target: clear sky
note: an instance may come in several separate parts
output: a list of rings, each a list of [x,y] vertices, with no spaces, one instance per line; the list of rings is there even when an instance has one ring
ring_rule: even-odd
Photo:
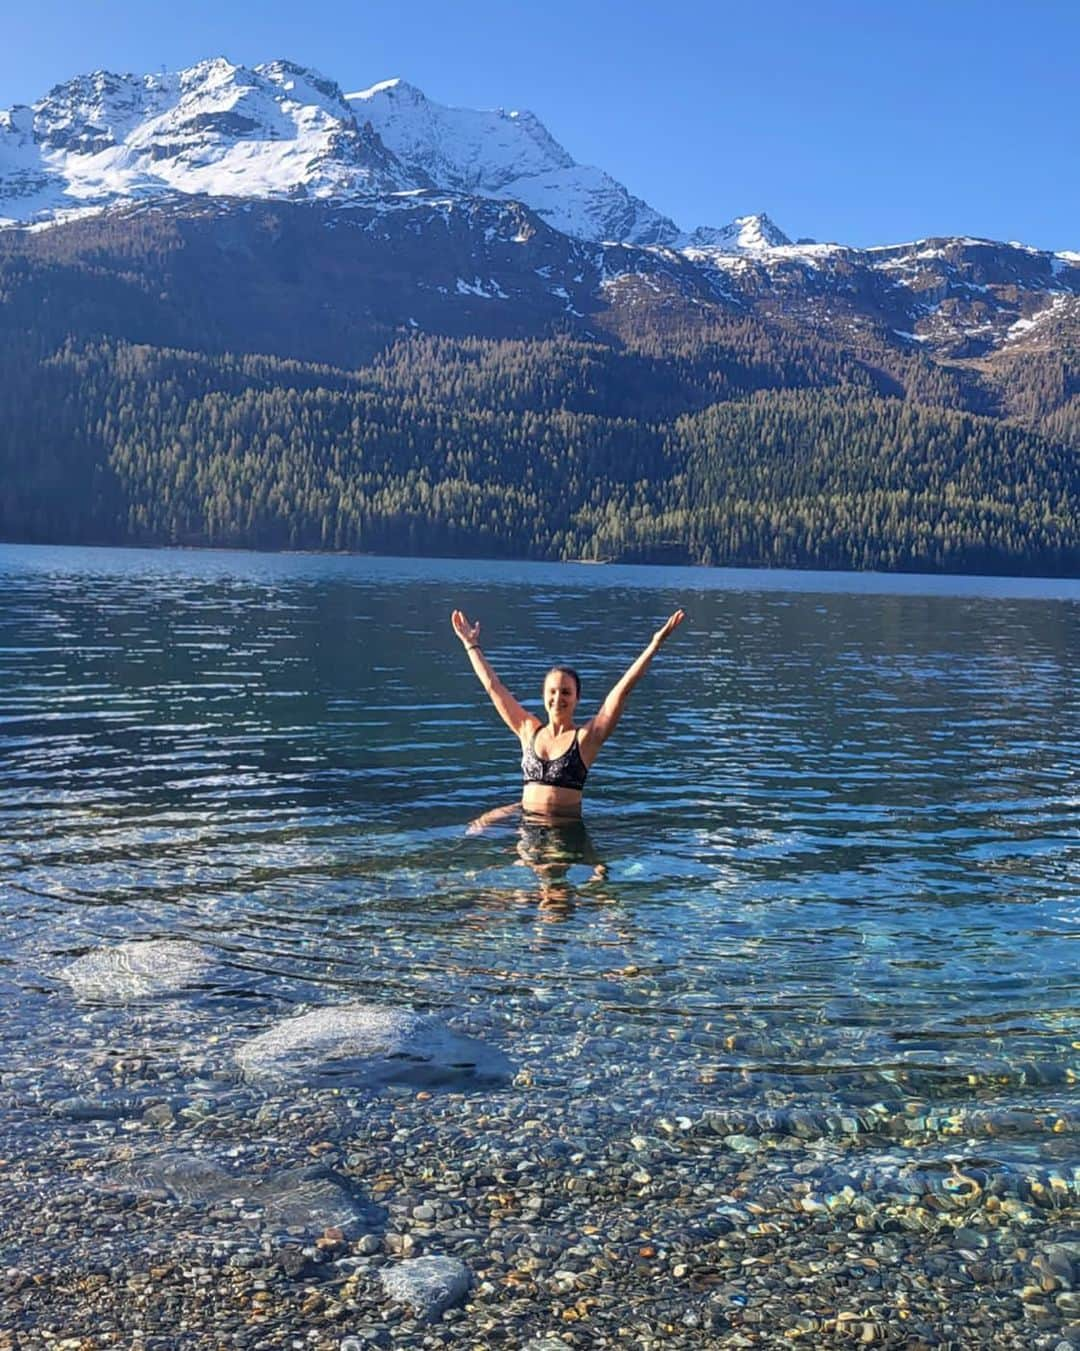
[[[461,106],[531,108],[577,161],[599,165],[682,226],[725,223],[736,215],[766,210],[787,234],[860,245],[895,242],[936,234],[970,234],[1058,249],[1080,250],[1080,0],[768,0],[759,4],[721,0],[547,0],[522,4],[507,0],[202,0],[38,0],[6,6],[0,31],[0,107],[33,102],[57,82],[98,68],[137,72],[181,68],[216,54],[248,65],[282,56],[317,68],[351,92],[392,76],[403,76],[438,102]]]

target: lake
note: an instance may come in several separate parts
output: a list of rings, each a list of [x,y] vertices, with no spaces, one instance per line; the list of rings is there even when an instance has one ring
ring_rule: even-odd
[[[280,1239],[255,1200],[233,1220],[162,1174],[140,1190],[136,1165],[168,1152],[260,1174],[321,1158],[368,1189],[376,1161],[386,1177],[380,1253],[330,1253],[361,1267],[414,1251],[460,1251],[479,1285],[463,1331],[505,1274],[460,1186],[446,1191],[455,1219],[398,1220],[394,1197],[423,1193],[417,1139],[472,1177],[547,1142],[546,1168],[568,1170],[562,1210],[538,1206],[564,1272],[591,1269],[566,1254],[603,1212],[629,1255],[663,1222],[683,1235],[680,1278],[663,1271],[664,1308],[690,1342],[753,1326],[754,1295],[722,1303],[694,1265],[730,1232],[782,1246],[806,1228],[894,1236],[889,1280],[944,1235],[975,1234],[945,1245],[953,1284],[926,1277],[930,1330],[967,1301],[989,1321],[965,1346],[1058,1334],[1080,1311],[1062,1273],[1022,1300],[1017,1265],[1067,1250],[1080,1182],[1077,988],[1080,582],[0,546],[0,685],[3,1152],[21,1163],[5,1185],[8,1213],[111,1200],[92,1240],[117,1265],[185,1233],[223,1261]],[[538,828],[513,815],[470,826],[520,794],[519,750],[488,702],[448,624],[455,605],[481,621],[484,650],[507,685],[533,709],[552,661],[578,668],[586,717],[672,609],[689,618],[657,657],[589,777],[582,828]],[[239,1072],[236,1049],[294,1014],[358,1000],[424,1010],[508,1057],[507,1082],[373,1085],[353,1080],[350,1066],[267,1086]],[[82,988],[64,972],[85,955],[138,939],[188,943],[207,963],[161,988]],[[770,1315],[780,1335],[844,1302],[809,1279]],[[537,1336],[551,1321],[557,1282],[532,1299],[520,1327]],[[875,1298],[895,1308],[896,1292],[881,1275]]]

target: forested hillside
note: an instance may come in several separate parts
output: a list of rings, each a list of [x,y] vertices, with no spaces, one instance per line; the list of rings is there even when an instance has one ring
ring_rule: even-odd
[[[416,338],[402,341],[356,373],[263,357],[213,357],[106,341],[67,345],[44,361],[8,352],[4,377],[21,385],[21,397],[3,399],[0,528],[5,538],[566,558],[582,557],[826,567],[1066,572],[1076,568],[1080,486],[1076,455],[1029,431],[982,417],[879,396],[869,384],[768,388],[768,367],[747,358],[723,373],[715,357],[666,365],[644,355],[561,340],[518,342]],[[661,416],[647,417],[650,388]]]
[[[0,239],[0,536],[5,540],[230,546],[816,567],[1080,574],[1080,389],[1069,344],[997,359],[937,360],[864,326],[845,340],[790,316],[706,307],[659,272],[647,304],[597,289],[588,313],[554,311],[536,297],[509,312],[464,293],[451,305],[434,260],[397,239],[398,281],[376,267],[380,250],[314,227],[314,217],[276,206],[263,217],[138,218]],[[559,243],[538,230],[524,261],[510,252],[499,285],[510,289]]]

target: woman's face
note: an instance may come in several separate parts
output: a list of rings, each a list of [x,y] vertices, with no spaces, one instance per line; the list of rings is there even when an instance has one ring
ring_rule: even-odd
[[[543,690],[544,706],[550,717],[565,721],[572,718],[578,701],[577,688],[573,677],[566,672],[556,669],[549,672],[545,679]]]

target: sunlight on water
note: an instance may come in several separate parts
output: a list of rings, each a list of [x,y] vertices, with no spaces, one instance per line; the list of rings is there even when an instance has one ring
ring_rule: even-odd
[[[776,1131],[805,1143],[858,1137],[844,1175],[880,1192],[906,1163],[930,1191],[975,1152],[984,1171],[1007,1180],[1033,1168],[1076,1196],[1077,957],[1080,584],[761,574],[0,548],[0,810],[2,814],[4,1149],[49,1141],[54,1104],[102,1092],[109,1056],[136,1055],[156,1068],[124,1086],[129,1115],[167,1087],[178,1105],[210,1092],[243,1119],[264,1101],[236,1070],[235,1048],[295,1009],[359,998],[445,1012],[510,1055],[538,1112],[568,1098],[610,1112],[614,1131],[660,1112],[734,1138]],[[487,650],[504,680],[529,703],[551,659],[572,660],[582,673],[586,715],[676,603],[690,618],[657,660],[589,780],[585,826],[538,829],[512,816],[470,833],[470,820],[517,797],[517,751],[469,671],[447,622],[453,604],[481,617]],[[196,974],[135,1000],[77,997],[62,971],[79,957],[136,938],[182,940],[202,952]],[[112,1124],[86,1136],[109,1149]]]

